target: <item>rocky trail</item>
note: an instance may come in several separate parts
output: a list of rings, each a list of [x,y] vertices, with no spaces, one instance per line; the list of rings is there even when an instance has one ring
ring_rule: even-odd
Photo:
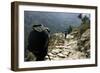
[[[53,47],[54,48],[48,51],[48,55],[46,56],[46,60],[69,60],[82,59],[86,59],[87,57],[86,58],[86,53],[83,51],[76,50],[79,48],[78,42],[79,43],[77,39],[75,39],[73,35],[69,34],[70,35],[67,35],[66,39],[63,39],[64,43],[63,41],[63,44],[59,45],[56,45]],[[58,43],[60,43],[59,41]],[[86,37],[87,39],[87,36]],[[82,37],[82,39],[83,39],[83,38]],[[85,40],[85,39],[84,38],[84,40]],[[55,40],[54,39],[54,41],[55,41]],[[57,40],[56,39],[56,41],[57,41]]]

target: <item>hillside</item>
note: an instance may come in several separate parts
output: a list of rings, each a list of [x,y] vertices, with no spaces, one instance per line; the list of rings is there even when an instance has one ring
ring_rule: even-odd
[[[81,37],[79,40],[78,38],[74,36],[75,34],[75,32],[70,33],[70,34],[67,35],[66,39],[64,38],[64,34],[62,33],[57,33],[53,35],[53,39],[52,37],[50,43],[49,47],[49,51],[48,52],[49,58],[47,55],[46,58],[48,61],[50,56],[51,61],[52,60],[67,60],[74,59],[72,60],[77,59],[83,59],[90,58],[90,38],[89,40],[90,36],[89,38],[90,34],[90,30],[88,28],[81,36]],[[72,34],[74,33],[74,35]]]
[[[24,24],[25,22],[24,30],[24,34],[25,38],[24,36],[25,43],[24,41],[25,53],[25,61],[34,61],[36,59],[34,55],[30,52],[27,50],[28,38],[29,34],[32,29],[32,26],[36,24],[43,24],[44,26],[49,28],[50,32],[50,39],[48,47],[48,53],[46,57],[45,58],[46,62],[48,60],[66,60],[73,59],[71,60],[80,59],[84,59],[92,57],[90,55],[90,14],[73,13],[56,12],[45,12],[33,11],[35,12],[31,11],[25,11],[24,14],[25,18],[24,16]],[[67,34],[66,38],[65,35],[65,34]],[[84,16],[84,17],[81,16],[85,15]]]

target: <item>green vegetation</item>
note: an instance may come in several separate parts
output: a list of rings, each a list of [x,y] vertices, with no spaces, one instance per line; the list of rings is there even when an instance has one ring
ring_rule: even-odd
[[[80,34],[83,34],[86,30],[90,28],[90,22],[89,18],[85,16],[82,20],[82,22],[80,26],[79,25],[80,30]]]
[[[68,34],[72,32],[72,26],[70,25],[68,29],[67,28]]]

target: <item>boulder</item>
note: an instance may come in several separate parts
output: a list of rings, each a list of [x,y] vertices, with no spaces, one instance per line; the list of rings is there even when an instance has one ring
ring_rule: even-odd
[[[81,39],[81,41],[85,41],[90,39],[90,29],[88,29],[82,34]]]
[[[68,34],[67,37],[67,39],[73,39],[75,37],[72,35]]]
[[[63,50],[60,49],[54,49],[50,52],[52,52],[52,54],[57,54]]]
[[[65,58],[67,56],[61,53],[58,53],[60,54],[56,54],[61,58]]]

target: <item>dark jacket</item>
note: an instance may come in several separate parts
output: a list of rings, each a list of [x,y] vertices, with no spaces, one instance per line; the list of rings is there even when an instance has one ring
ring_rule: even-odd
[[[39,32],[35,30],[32,30],[30,33],[29,37],[28,38],[28,50],[30,51],[36,56],[37,60],[43,60],[47,53],[48,49],[49,38],[49,34],[47,30],[46,30]]]

